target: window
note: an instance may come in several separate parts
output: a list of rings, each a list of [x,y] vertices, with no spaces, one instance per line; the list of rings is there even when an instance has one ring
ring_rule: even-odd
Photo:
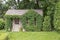
[[[26,22],[28,25],[28,18],[26,16]]]
[[[34,18],[34,23],[36,26],[36,18]]]
[[[19,19],[17,17],[15,20],[15,24],[19,24]]]

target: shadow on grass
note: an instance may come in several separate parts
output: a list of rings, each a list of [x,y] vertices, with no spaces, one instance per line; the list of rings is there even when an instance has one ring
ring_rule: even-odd
[[[56,32],[60,34],[60,30],[56,30]]]

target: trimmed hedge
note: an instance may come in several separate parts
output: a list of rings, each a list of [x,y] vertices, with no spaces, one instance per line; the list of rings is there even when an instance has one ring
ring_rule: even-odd
[[[5,23],[3,19],[0,19],[0,30],[4,29]]]
[[[22,23],[23,28],[27,31],[41,31],[42,29],[42,19],[43,19],[41,15],[36,12],[32,10],[29,10],[27,13],[21,16],[19,15],[5,15],[5,21],[6,19],[5,26],[6,30],[10,31],[10,29],[12,26],[12,19],[19,18]]]
[[[51,26],[50,22],[51,20],[49,16],[45,16],[43,24],[43,31],[51,31]]]

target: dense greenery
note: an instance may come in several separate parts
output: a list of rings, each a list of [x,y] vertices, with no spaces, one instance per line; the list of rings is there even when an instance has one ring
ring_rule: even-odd
[[[25,14],[22,16],[22,20],[23,26],[26,30],[27,31],[41,31],[42,29],[42,21],[43,19],[41,15],[36,12],[32,10],[29,11]]]
[[[5,3],[4,5],[1,0],[0,1],[0,18],[4,18],[3,17],[8,9],[8,7]]]
[[[55,9],[54,20],[54,27],[56,30],[60,30],[60,2],[59,0],[56,4]]]
[[[4,16],[5,18],[5,28],[7,31],[11,31],[12,27],[12,22],[13,20],[11,19],[19,18],[20,20],[21,16],[19,15],[6,15]]]
[[[42,29],[42,23],[43,17],[39,14],[36,12],[32,10],[29,10],[28,12],[21,16],[19,15],[5,15],[5,21],[6,19],[5,27],[7,30],[11,30],[10,29],[12,26],[12,19],[19,18],[21,20],[23,27],[23,29],[24,27],[26,31],[41,31]]]
[[[4,29],[5,23],[3,19],[0,19],[0,30]]]
[[[51,26],[50,22],[51,20],[49,16],[45,16],[43,24],[43,30],[46,31],[51,31]]]
[[[60,32],[60,0],[22,0],[20,1],[20,0],[0,0],[0,40],[60,40],[60,34],[59,33]],[[10,9],[42,9],[43,10],[43,17],[40,15],[39,14],[36,14],[37,12],[34,12],[34,11],[29,11],[25,14],[23,16],[19,16],[19,15],[5,15],[6,11]],[[23,28],[26,29],[26,31],[40,31],[40,32],[17,32],[15,33],[15,32],[10,32],[10,34],[8,35],[5,32],[6,32],[6,30],[8,31],[11,31],[12,28],[12,20],[16,18],[19,18],[23,25]],[[56,32],[41,32],[41,31],[51,31],[51,30],[56,30],[59,31],[57,34]],[[1,29],[4,29],[5,28],[6,30],[1,30]],[[2,32],[4,32],[3,34]],[[5,27],[4,24],[5,24]],[[5,19],[3,20],[3,19]],[[8,38],[7,37],[8,36]],[[4,15],[5,15],[5,16]],[[5,18],[4,17],[5,17]],[[2,18],[2,19],[1,18]]]
[[[46,16],[49,16],[49,19],[47,19],[51,21],[49,22],[51,26],[51,30],[57,29],[55,28],[57,27],[58,30],[59,28],[60,30],[59,26],[58,28],[57,26],[60,25],[59,23],[58,25],[59,19],[57,17],[60,15],[56,13],[59,13],[56,11],[60,11],[58,10],[59,9],[60,6],[59,5],[59,0],[20,0],[22,1],[18,0],[17,1],[15,0],[6,0],[8,1],[4,0],[5,3],[3,3],[3,0],[1,0],[0,3],[0,16],[2,19],[8,9],[43,9],[43,22],[44,26],[43,24],[43,29],[45,26],[44,25],[47,23],[44,23],[46,20],[45,21]],[[55,11],[55,7],[56,8],[59,8],[58,9],[56,9]],[[11,15],[10,17],[12,17]],[[58,23],[57,21],[58,19]],[[49,25],[45,25],[47,26]],[[14,18],[14,17],[13,16],[13,18]],[[56,21],[56,19],[57,19],[57,20]],[[11,21],[11,20],[10,19],[10,21]],[[33,21],[33,20],[32,19],[32,21]],[[54,23],[53,24],[53,22],[54,22]]]

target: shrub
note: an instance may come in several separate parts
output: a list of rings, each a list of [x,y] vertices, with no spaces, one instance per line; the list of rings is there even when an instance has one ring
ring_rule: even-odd
[[[3,19],[0,19],[0,30],[3,29],[4,29],[5,23]]]
[[[45,16],[43,24],[43,30],[46,31],[50,31],[51,30],[51,26],[50,21],[51,20],[49,16]]]
[[[60,1],[58,2],[57,2],[55,7],[56,7],[55,13],[54,16],[54,27],[56,30],[60,30]]]

